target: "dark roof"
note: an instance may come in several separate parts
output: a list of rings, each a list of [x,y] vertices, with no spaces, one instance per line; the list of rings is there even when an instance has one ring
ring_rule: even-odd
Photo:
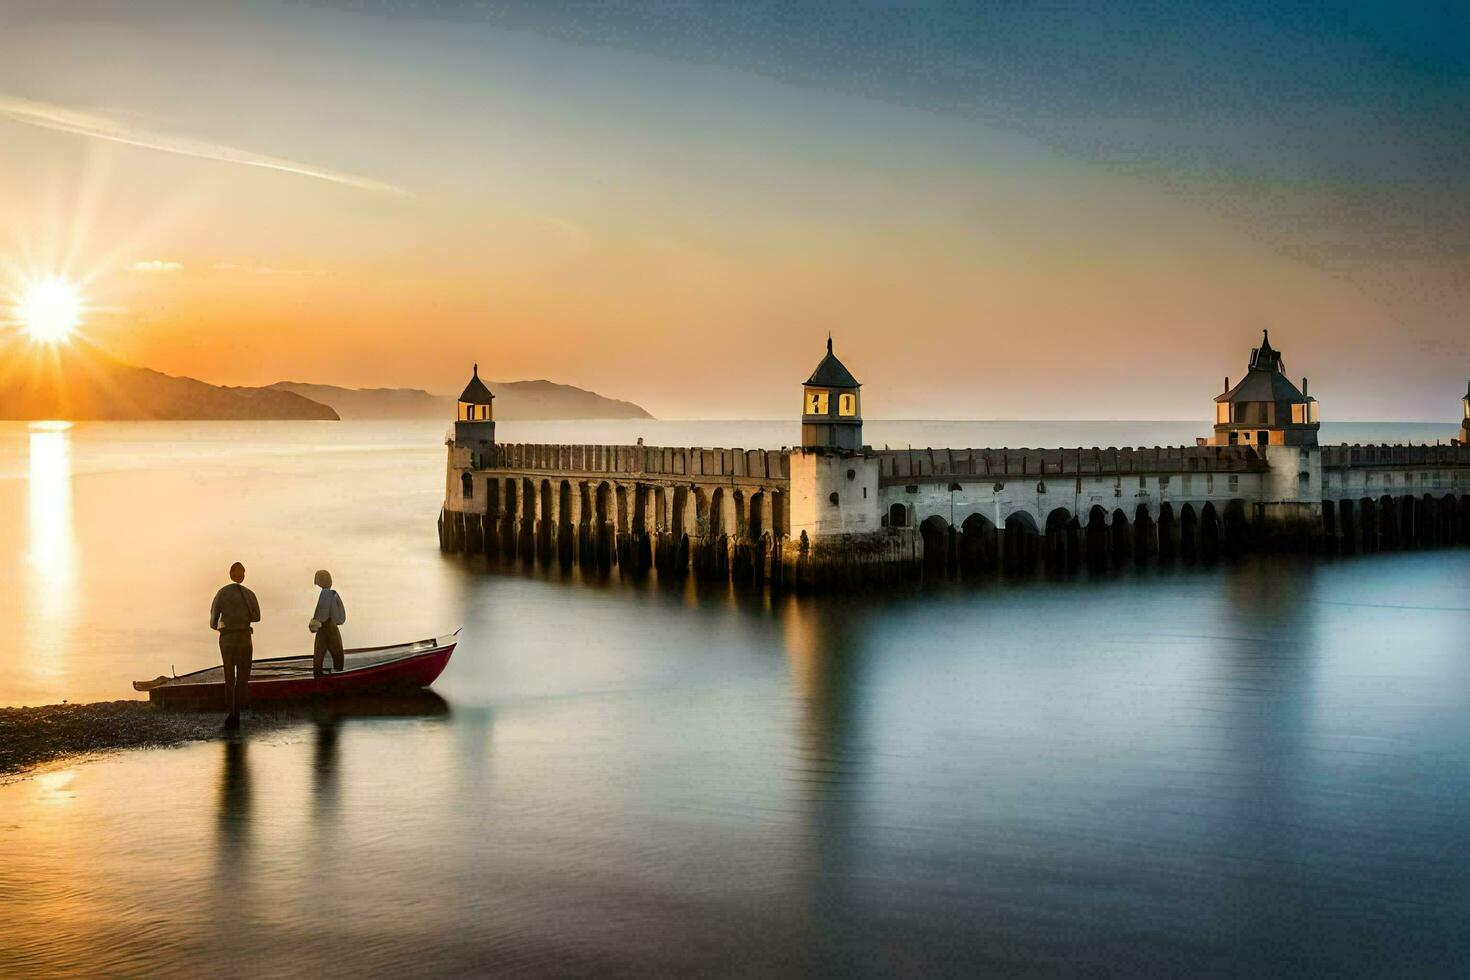
[[[1281,371],[1284,367],[1280,353],[1274,350],[1269,343],[1269,330],[1263,330],[1263,341],[1261,346],[1253,351],[1249,367]]]
[[[1245,378],[1228,392],[1217,397],[1216,402],[1303,402],[1307,400],[1300,390],[1288,379],[1278,371],[1255,368],[1251,368]]]
[[[494,396],[478,377],[478,365],[475,363],[472,378],[457,400],[461,402],[475,404],[489,404]]]
[[[1253,350],[1246,377],[1234,387],[1216,398],[1215,402],[1303,402],[1308,398],[1282,373],[1282,356],[1270,346],[1268,335],[1264,335],[1261,347]]]
[[[827,353],[805,384],[828,387],[845,387],[858,388],[860,384],[842,363],[832,352],[832,341],[829,335],[827,343]]]

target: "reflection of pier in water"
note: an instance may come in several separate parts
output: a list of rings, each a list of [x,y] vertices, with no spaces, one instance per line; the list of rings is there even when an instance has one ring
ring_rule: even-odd
[[[1311,601],[1317,568],[1310,562],[1286,564],[1259,562],[1253,574],[1230,575],[1220,609],[1222,617],[1215,678],[1222,696],[1218,725],[1220,765],[1230,775],[1228,805],[1199,820],[1202,850],[1223,860],[1263,869],[1290,868],[1302,848],[1284,829],[1311,825],[1310,804],[1299,788],[1314,783],[1311,769],[1318,756],[1303,735],[1311,730],[1317,660],[1323,655],[1317,620],[1319,607]],[[1284,948],[1302,931],[1302,909],[1295,885],[1275,874],[1228,875],[1218,901],[1221,926],[1239,932],[1240,949],[1248,949],[1251,937],[1278,936]],[[1273,961],[1262,952],[1259,972],[1270,972]]]
[[[845,934],[837,917],[851,915],[861,903],[862,857],[859,851],[863,829],[857,825],[865,762],[859,703],[855,695],[861,684],[863,617],[850,609],[791,597],[783,603],[782,614],[792,700],[797,708],[793,738],[796,770],[793,774],[804,818],[798,871],[806,893],[800,900],[805,907],[808,954],[841,948],[832,940]],[[824,953],[808,966],[830,968]]]

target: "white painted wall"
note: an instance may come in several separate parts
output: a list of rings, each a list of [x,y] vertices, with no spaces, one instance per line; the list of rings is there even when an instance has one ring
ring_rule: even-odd
[[[950,493],[948,478],[917,483],[918,492],[910,494],[903,485],[879,486],[879,461],[869,456],[790,452],[789,535],[797,540],[804,529],[810,538],[878,531],[891,504],[900,503],[909,508],[911,529],[935,515],[959,528],[970,514],[979,513],[999,529],[1013,513],[1025,513],[1040,531],[1052,511],[1063,508],[1085,525],[1094,504],[1103,507],[1111,524],[1113,512],[1121,509],[1131,524],[1141,504],[1157,522],[1163,502],[1170,503],[1177,519],[1187,502],[1198,515],[1209,502],[1221,517],[1230,500],[1242,500],[1253,518],[1257,502],[1271,507],[1318,508],[1322,499],[1343,500],[1408,496],[1470,495],[1470,468],[1375,467],[1322,468],[1320,450],[1300,447],[1267,447],[1268,473],[1184,473],[1083,477],[1065,476],[992,477],[955,476],[959,489]],[[484,513],[488,496],[484,483],[507,472],[470,471],[470,450],[449,445],[444,499],[449,510]],[[722,516],[727,534],[737,527],[732,491],[725,488]],[[473,472],[476,494],[472,501],[461,500],[460,474]],[[691,494],[686,520],[692,533],[694,500]],[[839,493],[839,505],[830,504],[831,492]],[[573,522],[579,513],[574,502]],[[610,502],[610,517],[617,508]]]
[[[798,540],[804,530],[810,538],[844,534],[870,533],[880,529],[879,464],[876,458],[852,455],[825,454],[795,450],[790,455],[790,537]],[[832,504],[829,495],[838,493],[838,504]]]
[[[1139,505],[1145,506],[1151,519],[1157,521],[1163,503],[1168,502],[1177,518],[1187,502],[1198,513],[1210,502],[1221,517],[1228,502],[1239,498],[1248,506],[1261,495],[1261,474],[1181,473],[1093,477],[1074,477],[1031,477],[994,481],[984,478],[955,477],[961,489],[950,493],[947,483],[920,483],[917,493],[908,493],[905,486],[885,486],[880,493],[880,514],[885,514],[894,502],[910,506],[911,525],[916,527],[930,516],[938,516],[959,528],[970,514],[978,513],[1000,529],[1013,514],[1024,513],[1044,532],[1047,518],[1055,509],[1064,509],[1086,526],[1093,506],[1103,507],[1110,525],[1115,510],[1122,510],[1130,524],[1135,520]]]

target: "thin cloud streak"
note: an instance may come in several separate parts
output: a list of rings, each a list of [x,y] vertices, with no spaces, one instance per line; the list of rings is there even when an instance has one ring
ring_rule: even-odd
[[[0,95],[0,118],[27,125],[191,157],[267,169],[309,177],[363,190],[400,196],[410,196],[408,191],[400,187],[354,174],[317,167],[300,162],[179,136],[132,127],[112,118],[39,102]]]

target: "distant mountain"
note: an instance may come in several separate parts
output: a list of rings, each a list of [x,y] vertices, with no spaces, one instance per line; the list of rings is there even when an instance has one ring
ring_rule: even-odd
[[[344,420],[383,419],[411,419],[428,418],[453,419],[455,412],[454,400],[417,389],[397,388],[357,389],[298,382],[276,382],[267,389],[298,395],[329,406]]]
[[[486,382],[495,396],[494,411],[496,420],[652,419],[648,412],[634,403],[613,399],[579,388],[543,380],[512,382]],[[344,419],[405,419],[434,418],[449,421],[455,417],[455,396],[437,395],[418,389],[383,388],[375,389],[356,389],[296,382],[279,382],[268,389],[296,394],[332,407]]]
[[[171,376],[120,361],[79,339],[53,347],[35,347],[14,336],[0,343],[0,420],[64,419],[77,421],[106,420],[338,420],[338,414],[328,406],[292,392],[271,388],[229,387],[216,386],[190,378]]]

